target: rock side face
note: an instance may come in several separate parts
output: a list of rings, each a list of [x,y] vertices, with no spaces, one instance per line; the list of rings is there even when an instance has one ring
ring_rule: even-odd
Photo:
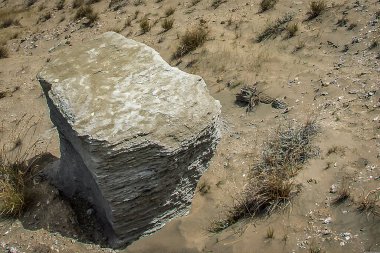
[[[170,220],[188,212],[196,185],[199,178],[205,170],[219,139],[218,122],[221,108],[220,103],[211,97],[201,77],[188,74],[170,66],[152,48],[112,32],[108,32],[93,40],[61,51],[44,67],[37,77],[45,93],[50,111],[52,121],[57,127],[60,138],[61,161],[54,179],[55,183],[66,195],[84,198],[92,203],[98,216],[104,225],[110,244],[114,247],[122,246],[157,230]]]

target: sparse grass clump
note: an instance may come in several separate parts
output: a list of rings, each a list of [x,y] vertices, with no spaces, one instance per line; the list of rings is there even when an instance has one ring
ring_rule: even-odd
[[[151,29],[151,25],[147,17],[145,17],[141,19],[140,22],[140,26],[142,34],[144,34],[150,31]]]
[[[81,6],[77,11],[74,18],[76,20],[78,20],[83,18],[87,18],[88,20],[87,24],[89,25],[93,24],[97,19],[98,21],[98,14],[94,12],[91,6],[87,5],[83,6]]]
[[[59,0],[56,4],[57,11],[58,10],[62,10],[63,9],[65,4],[65,0]]]
[[[337,191],[337,196],[332,200],[332,204],[337,205],[342,203],[348,199],[351,195],[349,185],[348,179],[347,177],[343,177],[341,181],[341,183]]]
[[[24,206],[25,200],[24,195],[25,179],[24,174],[25,176],[27,166],[25,161],[10,162],[3,156],[0,161],[0,214],[3,215],[16,216],[20,214]]]
[[[211,6],[212,7],[215,9],[217,8],[223,3],[227,2],[227,0],[213,0]]]
[[[275,238],[274,237],[274,231],[273,227],[268,227],[266,234],[266,238],[271,239]]]
[[[0,215],[5,216],[12,216],[14,217],[20,215],[29,202],[31,195],[31,191],[29,186],[33,183],[33,179],[39,172],[41,168],[37,164],[42,161],[44,156],[40,154],[30,159],[31,155],[37,152],[36,146],[37,142],[30,143],[32,142],[27,136],[32,138],[34,135],[35,126],[32,118],[26,119],[23,116],[16,124],[15,131],[10,134],[11,143],[5,143],[0,150]]]
[[[190,4],[190,7],[192,7],[198,4],[201,0],[192,0]]]
[[[372,44],[370,44],[368,49],[371,50],[377,48],[379,46],[379,42],[376,40],[375,40],[370,43]]]
[[[270,38],[275,38],[282,33],[285,29],[285,25],[290,22],[293,18],[293,16],[289,14],[287,14],[282,17],[278,19],[273,23],[267,26],[267,28],[257,36],[256,41],[257,42],[259,43]]]
[[[9,17],[4,19],[3,19],[0,24],[0,28],[5,28],[9,27],[13,25],[20,25],[19,20],[12,18],[14,17]]]
[[[180,44],[177,49],[172,58],[175,59],[179,58],[193,51],[200,46],[203,45],[207,38],[208,33],[207,29],[202,26],[198,26],[187,30],[185,33],[181,38]]]
[[[8,52],[7,48],[4,46],[0,46],[0,59],[7,58],[8,58],[9,55]]]
[[[314,120],[310,120],[302,125],[289,125],[279,127],[273,136],[264,144],[261,158],[256,165],[252,167],[250,180],[242,195],[236,202],[231,209],[227,211],[226,219],[215,221],[208,230],[211,232],[218,232],[244,218],[268,215],[280,208],[287,206],[291,200],[300,190],[299,186],[294,183],[293,178],[298,172],[307,160],[319,154],[319,150],[310,143],[318,131],[318,129]]]
[[[308,16],[309,14],[308,20],[314,19],[315,18],[320,15],[326,10],[327,6],[324,0],[313,0],[310,4],[309,9]]]
[[[84,0],[74,0],[72,4],[72,8],[76,9],[77,8],[81,7],[84,3]]]
[[[145,2],[144,0],[134,0],[133,4],[135,5],[133,6],[138,6],[146,3]]]
[[[102,0],[87,0],[87,4],[92,4],[100,2]]]
[[[167,18],[163,20],[161,24],[161,27],[165,30],[163,31],[167,31],[169,30],[173,27],[174,21],[174,19],[172,18]]]
[[[165,10],[165,16],[168,17],[174,14],[175,10],[175,8],[171,7],[169,7],[169,8]]]
[[[293,23],[289,24],[286,26],[287,38],[291,38],[295,36],[298,31],[299,30],[298,25],[297,23]]]
[[[279,0],[262,0],[260,3],[260,12],[264,12],[273,8],[278,1]]]
[[[367,195],[362,195],[356,202],[358,211],[363,212],[377,216],[380,216],[380,204],[379,206],[380,198],[380,187],[373,190],[369,191]]]
[[[29,7],[33,5],[38,1],[36,0],[26,0],[25,2],[27,7]]]

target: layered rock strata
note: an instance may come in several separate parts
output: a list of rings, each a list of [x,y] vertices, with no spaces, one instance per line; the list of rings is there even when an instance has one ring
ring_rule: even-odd
[[[61,159],[57,173],[53,176],[55,184],[69,197],[82,197],[91,203],[104,226],[111,245],[117,247],[128,244],[142,236],[155,232],[172,219],[188,212],[198,179],[206,169],[219,138],[218,122],[221,108],[220,103],[211,97],[204,82],[201,77],[183,72],[166,63],[155,50],[143,44],[126,38],[116,33],[107,32],[94,40],[62,50],[47,64],[37,76],[44,91],[50,111],[52,121],[57,128],[60,138]]]

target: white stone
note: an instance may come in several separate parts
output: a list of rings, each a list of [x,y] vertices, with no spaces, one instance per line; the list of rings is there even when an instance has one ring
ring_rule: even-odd
[[[98,217],[102,220],[111,245],[116,247],[127,244],[140,237],[154,232],[170,220],[188,212],[196,185],[199,178],[205,170],[220,137],[219,130],[220,103],[211,97],[202,78],[195,75],[188,74],[167,64],[152,48],[109,31],[96,39],[59,51],[37,76],[45,93],[53,122],[57,127],[60,137],[61,159],[58,171],[53,177],[57,186],[68,196],[79,195],[92,203]]]

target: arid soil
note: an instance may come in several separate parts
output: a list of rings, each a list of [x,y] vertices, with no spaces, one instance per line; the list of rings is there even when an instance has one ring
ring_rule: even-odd
[[[173,0],[153,1],[131,1],[116,11],[109,8],[110,0],[102,0],[90,5],[100,18],[89,27],[86,20],[74,20],[75,12],[71,0],[66,0],[62,9],[58,10],[57,1],[39,0],[27,8],[27,0],[0,0],[0,25],[8,18],[19,21],[0,29],[0,43],[8,52],[8,57],[0,59],[0,142],[8,152],[16,141],[18,148],[25,149],[37,140],[37,148],[29,151],[31,157],[37,152],[46,151],[59,158],[59,143],[56,131],[50,120],[47,106],[36,76],[41,67],[60,49],[81,44],[106,31],[114,31],[155,48],[171,65],[204,78],[213,97],[221,101],[223,136],[208,170],[201,178],[188,216],[173,220],[157,233],[140,239],[124,249],[114,250],[107,248],[99,226],[89,207],[77,205],[82,201],[69,201],[43,179],[36,181],[31,188],[34,198],[19,218],[2,218],[0,222],[0,250],[6,252],[247,252],[380,252],[380,217],[369,211],[358,211],[358,204],[368,192],[380,186],[380,6],[380,2],[373,0],[328,0],[326,9],[317,17],[309,19],[309,1],[280,1],[270,10],[261,13],[259,2],[247,0],[224,1],[202,0],[198,2]],[[239,197],[248,181],[249,172],[263,151],[265,141],[274,134],[279,125],[294,122],[304,122],[311,117],[315,117],[320,130],[313,143],[320,148],[319,156],[309,160],[295,178],[295,183],[300,184],[300,192],[287,207],[269,216],[242,220],[218,233],[207,232],[213,221],[222,218]],[[235,103],[235,95],[245,85],[257,83],[259,89],[268,95],[286,102],[288,109],[275,109],[269,104],[260,103],[250,111]],[[209,31],[207,41],[194,51],[176,60],[171,60],[184,31],[201,23]],[[291,23],[298,24],[298,30],[290,39],[287,30],[275,30],[276,35],[258,43],[257,39],[264,29],[288,13],[293,17]],[[173,8],[174,26],[164,33],[161,23],[169,6]],[[350,195],[339,204],[331,204],[343,187]],[[139,21],[146,16],[151,26],[150,32],[142,33]],[[23,135],[20,143],[17,132],[33,129]],[[375,198],[378,208],[379,196],[377,191]],[[221,2],[217,8],[212,7],[214,2]],[[274,236],[267,236],[271,230]]]

